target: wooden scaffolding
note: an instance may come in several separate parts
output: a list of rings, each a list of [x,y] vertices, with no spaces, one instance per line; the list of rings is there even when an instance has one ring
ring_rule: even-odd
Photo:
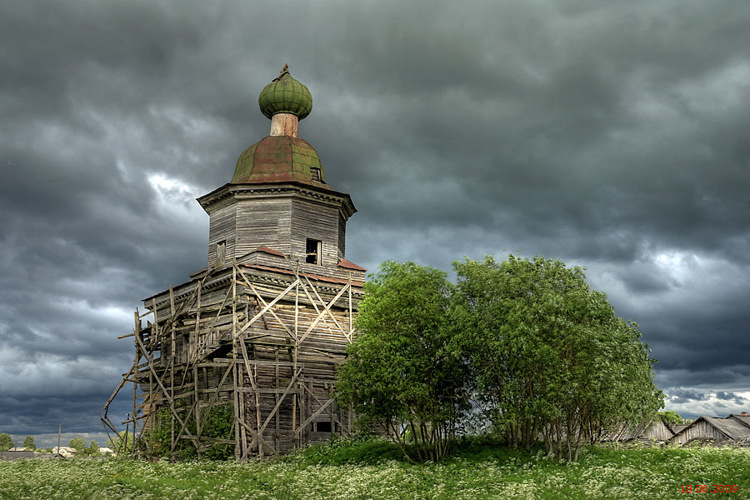
[[[346,221],[357,211],[349,195],[332,189],[327,183],[316,149],[298,137],[298,122],[312,110],[312,98],[306,86],[291,78],[286,64],[278,77],[263,89],[258,102],[264,115],[271,119],[270,134],[245,150],[239,157],[230,182],[196,199],[209,216],[208,265],[187,282],[144,300],[145,313],[135,312],[135,331],[120,338],[133,338],[135,353],[132,365],[102,409],[101,419],[108,434],[118,430],[107,414],[115,398],[128,384],[132,384],[132,411],[123,423],[136,444],[157,427],[163,436],[165,418],[168,422],[170,455],[188,443],[201,456],[218,445],[233,445],[238,461],[253,455],[279,454],[313,441],[351,432],[352,416],[337,408],[332,397],[337,366],[345,360],[346,345],[352,341],[354,317],[362,296],[366,270],[345,259]],[[233,414],[229,436],[211,430],[213,408],[229,409]]]
[[[283,453],[311,442],[329,439],[333,433],[347,436],[352,432],[353,415],[337,407],[332,396],[337,366],[344,361],[346,347],[353,337],[353,319],[363,295],[364,270],[340,270],[337,276],[323,276],[301,271],[300,264],[271,252],[255,252],[250,259],[236,260],[222,269],[207,269],[192,276],[191,281],[144,300],[145,314],[136,310],[134,332],[119,338],[133,338],[135,353],[133,364],[102,409],[101,418],[107,434],[119,432],[107,413],[115,397],[132,383],[132,412],[123,423],[136,444],[156,425],[156,414],[169,417],[170,454],[185,440],[195,447],[198,457],[215,444],[233,444],[236,460],[243,461],[249,457]],[[212,409],[230,403],[233,413],[233,439],[208,436],[203,430]]]

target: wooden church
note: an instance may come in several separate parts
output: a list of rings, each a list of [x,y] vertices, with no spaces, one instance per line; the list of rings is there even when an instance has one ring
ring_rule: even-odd
[[[279,75],[260,92],[259,105],[263,114],[271,120],[270,134],[242,152],[230,182],[197,199],[209,216],[208,266],[183,283],[143,300],[145,312],[136,311],[134,333],[120,337],[133,339],[135,349],[134,362],[100,413],[107,432],[118,432],[108,416],[109,407],[119,392],[132,382],[132,412],[124,423],[137,441],[157,425],[168,429],[171,452],[188,443],[200,455],[216,445],[234,445],[236,459],[283,453],[311,442],[328,439],[333,433],[347,435],[352,428],[353,415],[338,408],[332,398],[337,366],[344,361],[346,345],[352,341],[353,323],[362,294],[366,270],[345,259],[346,222],[356,211],[350,197],[329,187],[316,149],[298,137],[298,124],[312,111],[312,97],[307,87],[291,77],[286,64]],[[219,409],[232,416],[232,432],[218,437],[207,422]]]

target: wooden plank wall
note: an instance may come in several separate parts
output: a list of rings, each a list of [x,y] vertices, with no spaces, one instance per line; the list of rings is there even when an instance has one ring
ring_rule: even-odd
[[[671,441],[681,444],[685,444],[696,439],[704,439],[723,440],[727,438],[716,429],[703,419],[694,425],[687,428],[673,437]]]
[[[643,434],[642,438],[649,439],[659,441],[666,441],[672,438],[674,435],[664,423],[664,422],[659,419],[651,423]]]
[[[339,208],[335,206],[317,203],[302,199],[295,199],[292,206],[291,237],[291,257],[302,256],[306,253],[306,239],[311,238],[322,242],[322,262],[318,265],[327,266],[336,266],[343,255],[343,250],[340,246],[339,223]]]
[[[236,213],[234,204],[234,200],[225,200],[213,208],[210,216],[209,239],[208,264],[209,268],[213,268],[216,262],[216,244],[221,241],[226,241],[226,253],[231,263],[231,256],[236,254],[235,242],[236,238]]]
[[[267,199],[256,199],[245,201],[238,201],[236,210],[237,230],[237,242],[236,251],[232,256],[240,256],[252,251],[263,245],[285,254],[290,254],[290,230],[292,215],[292,198],[269,198]]]
[[[338,245],[338,259],[345,259],[346,224],[346,220],[343,213],[339,212]]]

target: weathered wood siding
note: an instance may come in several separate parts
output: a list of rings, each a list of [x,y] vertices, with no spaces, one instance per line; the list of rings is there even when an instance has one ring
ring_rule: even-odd
[[[292,203],[290,198],[280,198],[276,199],[264,199],[240,200],[237,204],[237,243],[234,256],[238,257],[252,251],[261,246],[266,246],[285,254],[289,254],[291,237],[290,230],[292,214],[291,209]]]
[[[231,256],[236,254],[235,246],[236,234],[236,205],[234,200],[233,199],[223,200],[214,207],[210,215],[209,230],[208,264],[212,269],[216,263],[216,254],[217,244],[222,241],[226,241],[226,254],[229,258],[231,263]]]
[[[337,408],[332,398],[337,366],[344,362],[347,345],[353,340],[352,323],[363,295],[365,272],[344,262],[346,221],[356,210],[347,194],[287,182],[264,185],[228,184],[198,199],[210,217],[208,268],[192,275],[193,280],[144,300],[145,315],[136,311],[133,337],[136,352],[133,366],[122,381],[134,382],[133,411],[129,420],[134,434],[154,425],[155,415],[165,408],[171,420],[171,446],[173,451],[181,439],[193,443],[198,454],[213,444],[235,444],[236,458],[284,452],[315,440],[328,439],[333,432],[344,435],[351,431],[352,415]],[[234,407],[234,440],[210,438],[201,433],[205,411],[230,401]],[[306,263],[307,239],[321,242],[319,263]],[[217,265],[217,245],[226,253],[223,265]],[[104,411],[102,419],[106,427],[116,432]],[[122,383],[105,407],[112,401]]]
[[[346,219],[343,213],[340,210],[338,220],[339,220],[338,227],[338,245],[339,259],[345,258],[345,251],[346,243],[345,245],[346,231]]]
[[[660,418],[651,423],[639,438],[660,441],[666,441],[672,438],[674,434],[673,434]]]
[[[310,272],[314,272],[316,266],[336,266],[340,259],[344,257],[343,249],[339,248],[339,211],[338,207],[302,199],[295,199],[293,204],[291,230],[291,238],[292,246],[291,253],[293,258],[300,258],[300,262],[305,262],[306,242],[308,238],[322,242],[322,257],[321,262],[308,268]]]
[[[671,441],[680,444],[685,444],[693,440],[697,439],[726,440],[728,436],[726,436],[708,422],[704,420],[699,420],[692,425],[684,429],[679,433],[673,437]]]
[[[293,187],[285,187],[275,192],[261,190],[249,194],[230,191],[215,199],[207,201],[204,206],[210,217],[209,252],[208,267],[213,268],[216,262],[216,249],[219,242],[226,241],[226,254],[228,263],[263,246],[289,256],[293,260],[305,264],[307,239],[311,239],[322,242],[321,260],[307,271],[320,274],[319,267],[334,268],[345,255],[346,222],[349,212],[345,211],[346,197],[335,192],[322,194]]]
[[[146,423],[159,408],[173,407],[177,424],[217,404],[233,402],[238,412],[238,457],[283,453],[309,442],[331,438],[332,433],[347,434],[351,431],[352,415],[336,406],[332,399],[337,366],[344,362],[346,348],[352,339],[352,321],[363,295],[361,282],[326,279],[245,265],[236,268],[236,284],[230,269],[219,271],[148,300],[144,304],[156,318],[155,323],[138,331],[148,349],[147,357],[155,357],[156,374],[142,364],[135,377],[144,396],[137,418]],[[208,438],[178,432],[177,438],[210,442]],[[163,386],[171,397],[165,397]]]

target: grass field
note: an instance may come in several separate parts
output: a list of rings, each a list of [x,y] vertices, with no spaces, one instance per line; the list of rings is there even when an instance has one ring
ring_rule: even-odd
[[[294,499],[345,499],[398,498],[421,499],[527,498],[531,499],[646,498],[660,499],[699,496],[705,498],[750,498],[750,448],[663,448],[617,449],[593,448],[585,451],[578,463],[563,463],[545,458],[542,452],[514,452],[490,443],[462,445],[444,463],[416,466],[401,460],[397,450],[383,441],[355,444],[342,443],[313,447],[283,458],[237,464],[230,462],[142,462],[122,459],[92,460],[83,459],[0,462],[0,498],[5,499],[193,499],[211,498]],[[682,493],[683,485],[708,485],[708,493]],[[736,493],[714,493],[715,485],[736,485]]]

